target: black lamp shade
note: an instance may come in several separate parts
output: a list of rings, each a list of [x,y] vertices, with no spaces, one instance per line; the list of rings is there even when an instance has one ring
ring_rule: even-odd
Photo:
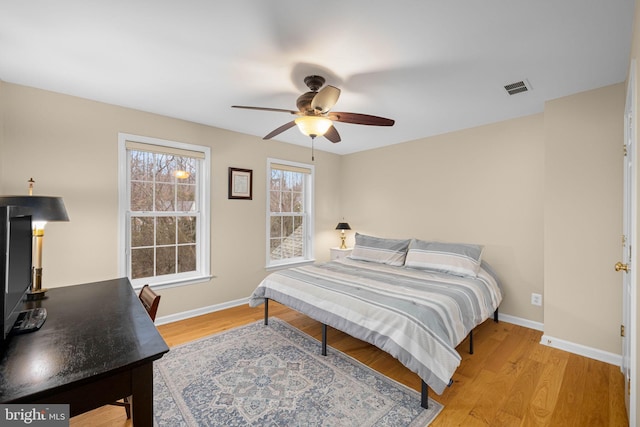
[[[341,222],[337,224],[336,230],[351,230],[351,228],[348,223],[344,222]]]
[[[0,196],[0,206],[17,206],[26,207],[30,209],[33,221],[42,221],[46,222],[59,221],[69,221],[68,215],[61,197],[43,196]]]

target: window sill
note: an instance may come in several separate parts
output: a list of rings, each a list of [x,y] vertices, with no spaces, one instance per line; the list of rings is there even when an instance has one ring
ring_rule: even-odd
[[[165,289],[175,287],[191,285],[193,284],[207,282],[216,277],[212,275],[205,275],[203,276],[198,276],[180,279],[171,280],[165,281],[143,281],[145,280],[132,281],[132,287],[136,290],[141,289],[145,284],[149,284],[153,289]]]

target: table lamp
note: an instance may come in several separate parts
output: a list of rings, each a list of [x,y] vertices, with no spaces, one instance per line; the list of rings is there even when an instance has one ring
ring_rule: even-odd
[[[69,221],[68,216],[63,201],[61,197],[43,196],[37,196],[29,195],[27,196],[0,196],[0,206],[22,206],[30,209],[32,217],[32,221],[34,244],[33,275],[31,289],[27,294],[28,300],[36,300],[44,298],[47,289],[42,289],[42,248],[44,233],[44,228],[47,222],[60,221]]]
[[[345,234],[345,230],[351,230],[351,228],[348,223],[344,222],[341,222],[337,224],[336,230],[341,230],[341,244],[340,249],[347,249],[347,247],[345,243],[345,238],[346,238]]]

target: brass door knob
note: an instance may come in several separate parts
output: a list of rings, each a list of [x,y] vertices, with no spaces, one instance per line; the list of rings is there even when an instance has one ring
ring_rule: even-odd
[[[630,269],[629,268],[628,264],[624,264],[621,262],[617,262],[615,265],[615,271],[624,271],[628,273]]]

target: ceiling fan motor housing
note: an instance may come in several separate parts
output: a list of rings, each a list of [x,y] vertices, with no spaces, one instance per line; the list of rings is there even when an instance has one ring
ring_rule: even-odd
[[[321,76],[316,75],[313,75],[305,77],[304,82],[309,88],[311,91],[316,92],[323,86],[326,80]]]
[[[325,82],[325,78],[321,76],[316,75],[313,75],[305,77],[304,82],[308,87],[310,91],[305,93],[298,97],[296,104],[297,107],[301,112],[309,114],[315,114],[314,110],[311,106],[311,102],[314,97],[319,89],[323,86]]]

